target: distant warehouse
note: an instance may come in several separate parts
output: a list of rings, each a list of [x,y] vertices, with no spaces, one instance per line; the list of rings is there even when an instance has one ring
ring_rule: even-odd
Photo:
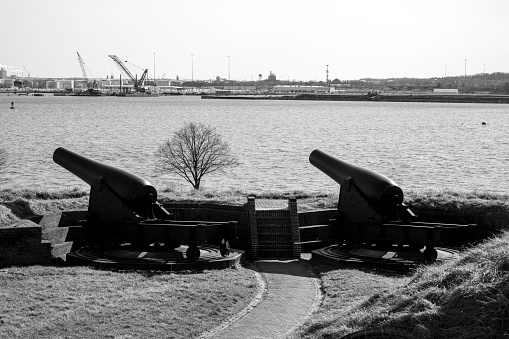
[[[434,88],[433,93],[433,94],[448,95],[455,95],[459,94],[458,89],[442,89]]]
[[[277,85],[272,87],[274,92],[285,93],[324,93],[329,92],[329,91],[328,87],[324,86],[315,86],[295,85]]]

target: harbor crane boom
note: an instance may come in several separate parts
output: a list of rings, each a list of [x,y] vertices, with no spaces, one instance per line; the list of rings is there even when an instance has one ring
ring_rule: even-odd
[[[143,73],[139,80],[134,76],[124,64],[118,56],[114,55],[109,55],[109,57],[113,59],[123,74],[128,77],[133,84],[136,91],[143,91],[143,85],[148,73],[148,69],[144,69]]]
[[[78,59],[82,72],[82,74],[83,78],[87,80],[87,86],[90,90],[90,88],[97,90],[98,89],[98,85],[96,81],[88,68],[85,64],[78,51],[77,53]],[[90,82],[86,73],[85,68],[87,69],[93,81],[94,82]]]
[[[27,77],[30,77],[30,73],[26,68],[24,65],[23,67],[27,73]]]
[[[77,53],[78,59],[82,72],[83,78],[88,79],[87,74],[86,76],[85,66],[84,62],[79,53],[78,51]]]

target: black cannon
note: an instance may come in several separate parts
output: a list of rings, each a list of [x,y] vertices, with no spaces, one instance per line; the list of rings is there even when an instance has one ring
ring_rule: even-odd
[[[53,153],[53,161],[77,176],[91,186],[87,218],[83,223],[84,233],[89,242],[100,246],[117,245],[127,243],[139,247],[146,247],[156,244],[165,246],[173,249],[180,246],[182,242],[186,242],[189,246],[186,252],[187,258],[194,262],[200,255],[198,244],[210,241],[219,243],[221,256],[228,256],[230,252],[229,242],[236,238],[236,222],[182,221],[171,220],[172,216],[164,207],[157,202],[157,191],[148,181],[127,171],[103,164],[60,147]]]
[[[384,247],[396,245],[417,249],[425,248],[423,253],[425,261],[434,261],[437,257],[436,245],[457,246],[473,240],[474,223],[468,225],[418,222],[417,217],[403,201],[403,192],[394,181],[378,173],[346,162],[331,156],[319,150],[314,150],[309,157],[309,162],[326,174],[340,185],[337,220],[333,220],[337,226],[336,233],[338,241],[346,244],[361,243],[369,243]]]

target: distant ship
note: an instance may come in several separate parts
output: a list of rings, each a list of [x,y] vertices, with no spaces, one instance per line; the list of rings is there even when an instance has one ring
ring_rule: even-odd
[[[99,89],[95,88],[89,88],[85,91],[79,92],[74,93],[73,96],[101,96],[103,95],[101,91]]]
[[[116,96],[123,97],[158,97],[159,95],[158,93],[146,92],[123,92],[116,94]]]

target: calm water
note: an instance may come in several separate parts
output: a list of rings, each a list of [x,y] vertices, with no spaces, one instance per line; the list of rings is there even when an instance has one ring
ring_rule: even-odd
[[[186,121],[201,122],[214,126],[230,144],[242,164],[224,175],[206,176],[201,183],[204,189],[223,189],[238,188],[247,192],[304,190],[309,191],[336,190],[340,187],[308,162],[310,151],[318,148],[339,158],[376,171],[396,181],[403,190],[448,189],[459,191],[476,190],[509,193],[509,105],[408,103],[213,100],[202,100],[198,97],[123,98],[109,97],[26,97],[1,95],[0,100],[0,118],[1,124],[0,145],[9,151],[11,161],[9,166],[0,176],[3,188],[34,188],[57,189],[65,187],[89,188],[82,181],[53,162],[52,153],[59,145],[94,159],[132,172],[147,179],[158,189],[168,186],[187,189],[192,187],[178,177],[155,175],[153,154],[159,144]],[[9,109],[11,100],[15,102],[16,110]]]

